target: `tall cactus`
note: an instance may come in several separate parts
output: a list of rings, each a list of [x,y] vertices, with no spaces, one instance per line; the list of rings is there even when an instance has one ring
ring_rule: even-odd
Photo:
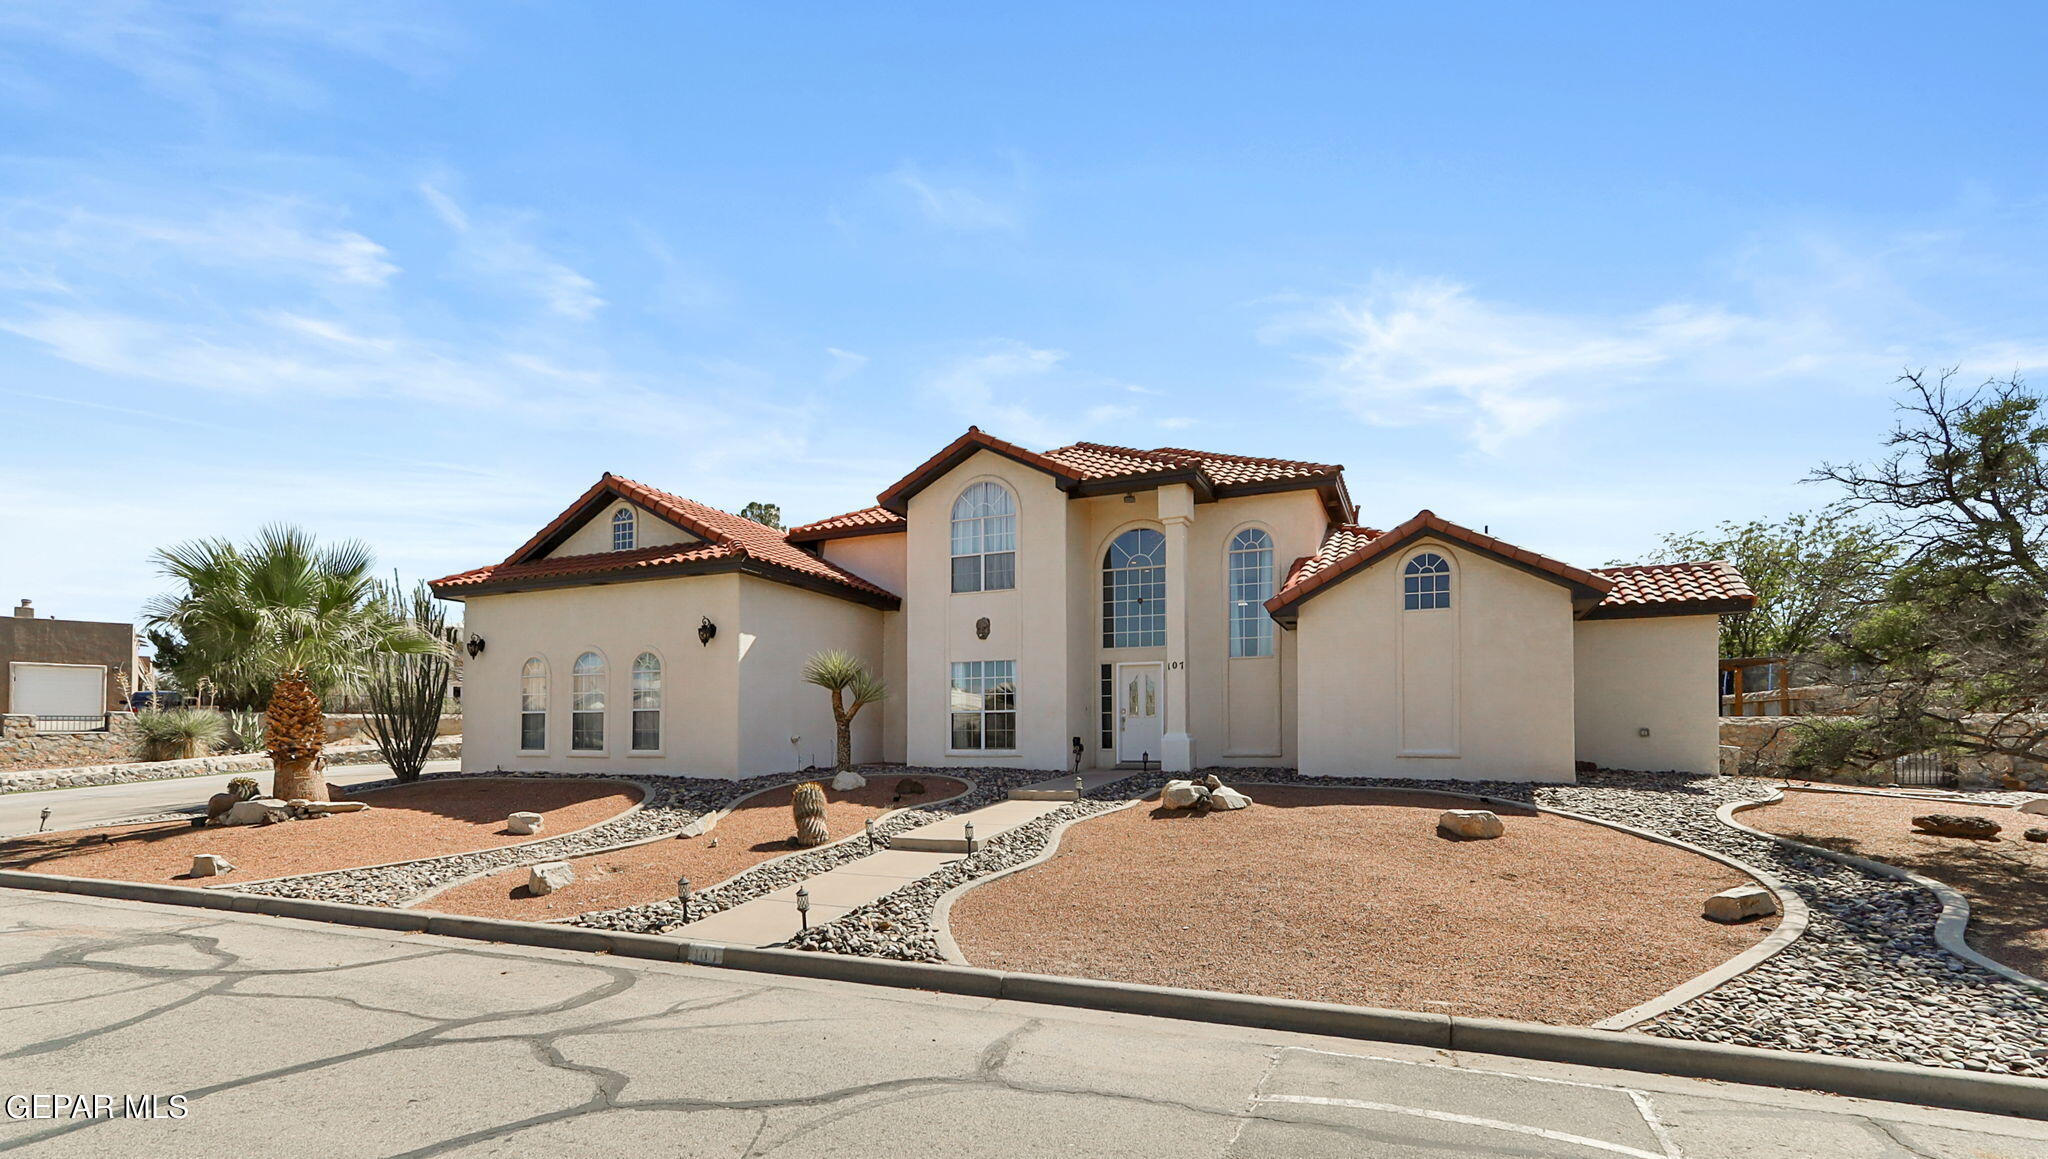
[[[796,844],[800,847],[813,847],[824,844],[829,838],[826,826],[826,799],[823,786],[816,782],[807,782],[795,787],[792,796],[792,808],[796,826]]]

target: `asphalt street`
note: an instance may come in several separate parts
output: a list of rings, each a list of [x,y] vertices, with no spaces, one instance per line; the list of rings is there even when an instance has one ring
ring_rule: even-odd
[[[177,812],[203,812],[208,797],[224,790],[228,782],[238,776],[254,776],[267,787],[271,778],[268,770],[100,786],[0,794],[0,838],[38,831],[41,809],[52,809],[47,828],[54,830],[103,824],[127,818]],[[334,765],[326,771],[330,784],[353,785],[392,777],[388,765]],[[458,770],[459,760],[431,761],[425,768],[429,773]]]

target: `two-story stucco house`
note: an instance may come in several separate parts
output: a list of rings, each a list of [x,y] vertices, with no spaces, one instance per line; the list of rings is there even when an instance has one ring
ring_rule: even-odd
[[[1360,525],[1339,466],[1174,449],[1142,450],[1081,443],[1038,454],[972,428],[878,496],[878,505],[782,531],[608,474],[503,562],[435,581],[438,594],[462,602],[475,655],[466,674],[464,767],[744,776],[830,761],[833,726],[825,694],[799,677],[805,658],[828,647],[859,654],[885,677],[891,696],[856,722],[856,759],[928,766],[1107,767],[1151,761],[1171,772],[1206,766],[1294,766],[1311,775],[1571,781],[1576,760],[1617,768],[1711,771],[1717,767],[1717,617],[1755,602],[1741,577],[1720,561],[1581,570],[1422,512],[1384,532]]]

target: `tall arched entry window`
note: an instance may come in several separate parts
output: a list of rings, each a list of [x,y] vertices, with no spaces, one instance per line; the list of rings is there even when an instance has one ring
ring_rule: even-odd
[[[952,591],[956,593],[1014,589],[1015,583],[1017,535],[1014,499],[1000,484],[984,481],[969,486],[954,503],[951,522]]]
[[[1166,541],[1161,531],[1150,528],[1135,528],[1118,535],[1107,551],[1103,567],[1103,645],[1110,648],[1139,647],[1162,647],[1165,643],[1166,611]]]
[[[1274,551],[1271,536],[1261,528],[1248,528],[1238,532],[1232,539],[1228,550],[1229,642],[1231,658],[1272,656],[1274,623],[1263,604],[1274,594]]]

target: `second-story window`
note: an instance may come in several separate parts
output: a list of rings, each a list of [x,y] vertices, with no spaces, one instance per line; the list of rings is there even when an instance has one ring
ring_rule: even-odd
[[[612,518],[612,550],[617,551],[632,550],[635,546],[635,517],[631,508],[621,507]]]
[[[1423,552],[1410,559],[1404,570],[1404,610],[1427,610],[1449,608],[1451,604],[1450,582],[1451,578],[1451,565],[1441,556],[1432,552]]]
[[[1014,500],[1008,491],[994,482],[978,482],[965,489],[952,508],[951,533],[951,590],[956,593],[1014,589],[1015,583],[1017,533]]]
[[[1116,537],[1105,556],[1103,575],[1103,645],[1111,648],[1164,646],[1166,619],[1165,579],[1166,545],[1162,531],[1150,528],[1133,528]]]
[[[1265,657],[1273,654],[1273,621],[1264,608],[1264,602],[1274,594],[1274,551],[1270,535],[1260,528],[1246,528],[1233,536],[1228,553],[1229,614],[1229,656],[1234,657]]]

